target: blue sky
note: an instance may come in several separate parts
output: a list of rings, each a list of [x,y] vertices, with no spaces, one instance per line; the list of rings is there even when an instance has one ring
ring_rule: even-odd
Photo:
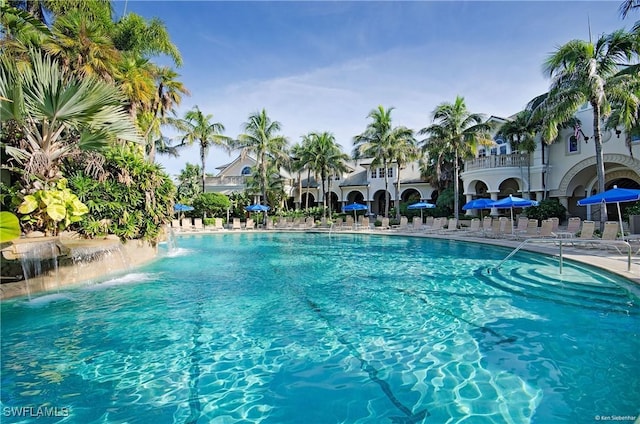
[[[226,127],[225,135],[236,138],[250,114],[265,108],[271,119],[281,122],[282,132],[292,144],[311,131],[331,131],[347,153],[351,153],[353,136],[362,132],[368,123],[367,114],[379,105],[396,108],[392,113],[393,123],[418,130],[429,125],[431,112],[440,103],[453,101],[457,95],[464,96],[469,110],[487,115],[508,116],[520,111],[530,99],[546,91],[549,82],[542,72],[542,62],[558,46],[572,39],[589,39],[589,21],[593,37],[632,25],[635,15],[621,21],[618,10],[621,1],[498,1],[494,2],[472,1],[345,2],[337,1],[222,2],[218,1],[130,1],[114,3],[115,13],[134,12],[148,18],[157,17],[165,23],[172,39],[183,55],[184,65],[177,70],[192,95],[184,98],[178,111],[180,115],[195,105]],[[158,159],[170,175],[177,175],[187,162],[199,165],[199,150],[194,146],[182,151],[180,158]],[[208,174],[235,157],[213,147],[206,160]]]

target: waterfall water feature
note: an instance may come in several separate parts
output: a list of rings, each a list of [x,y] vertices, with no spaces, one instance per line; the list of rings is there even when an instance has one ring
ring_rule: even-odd
[[[125,253],[123,245],[118,242],[107,246],[101,245],[75,245],[70,248],[69,256],[76,267],[81,268],[100,261],[105,264],[107,273],[130,268],[130,263]]]
[[[172,227],[167,226],[166,229],[167,229],[166,234],[166,239],[168,254],[174,254],[177,249],[177,239],[175,235],[174,231]]]
[[[57,258],[59,253],[59,249],[55,241],[44,241],[46,242],[33,243],[21,253],[19,260],[22,268],[26,291],[29,299],[31,299],[31,291],[29,287],[29,283],[35,280],[43,280],[46,274],[52,278],[55,283],[56,292],[60,290],[57,277],[58,273],[58,262]]]

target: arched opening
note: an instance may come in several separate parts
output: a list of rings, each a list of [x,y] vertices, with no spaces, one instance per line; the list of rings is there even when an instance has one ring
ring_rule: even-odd
[[[401,202],[404,203],[409,204],[417,202],[421,200],[421,196],[419,191],[415,189],[411,188],[409,188],[402,193],[401,198]]]
[[[327,204],[329,209],[329,212],[335,212],[340,211],[340,207],[338,195],[334,192],[330,192],[325,195],[327,200]]]
[[[301,208],[306,210],[307,206],[307,204],[309,208],[317,206],[316,205],[315,197],[311,193],[303,192],[301,198]],[[308,199],[308,204],[307,202],[307,197]]]
[[[386,198],[386,193],[388,193],[384,190],[380,190],[375,193],[373,197],[373,201],[371,211],[375,214],[384,216],[385,212]],[[394,206],[391,194],[389,193],[390,202],[389,206],[390,210]]]
[[[498,198],[502,198],[507,197],[510,195],[519,196],[520,190],[519,185],[517,179],[510,178],[505,180],[500,184]]]

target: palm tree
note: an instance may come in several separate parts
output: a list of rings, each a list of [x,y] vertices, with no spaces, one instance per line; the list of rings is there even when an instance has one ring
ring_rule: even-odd
[[[201,170],[199,166],[194,164],[186,163],[185,168],[180,173],[178,177],[177,196],[179,201],[182,203],[192,204],[194,199],[203,191],[200,185]]]
[[[640,79],[636,74],[630,73],[620,73],[611,79],[609,86],[610,87],[609,96],[613,107],[612,112],[604,124],[606,129],[615,130],[618,135],[622,130],[625,132],[625,143],[628,148],[630,156],[633,157],[632,142],[632,134],[640,130]],[[617,127],[623,128],[621,130]]]
[[[256,167],[258,171],[258,183],[261,189],[263,201],[267,203],[268,175],[269,165],[275,163],[282,163],[288,159],[287,152],[287,139],[283,136],[277,134],[281,129],[281,124],[277,121],[273,121],[269,118],[265,109],[263,109],[259,112],[255,112],[248,117],[248,121],[244,123],[243,127],[244,133],[240,134],[237,140],[233,143],[234,147],[240,149],[243,156],[249,153],[254,154],[256,158]]]
[[[21,169],[27,186],[34,183],[34,178],[45,183],[55,181],[61,177],[60,168],[61,162],[79,149],[98,150],[119,139],[139,143],[141,139],[135,126],[123,107],[124,97],[117,88],[91,76],[80,79],[66,71],[52,57],[31,51],[30,56],[32,67],[18,71],[9,58],[3,57],[0,68],[0,119],[3,124],[11,122],[22,134],[6,147],[6,152]]]
[[[363,133],[354,137],[354,158],[365,157],[372,157],[371,168],[381,165],[384,169],[385,193],[385,216],[389,217],[390,200],[390,196],[388,188],[388,167],[391,162],[392,151],[393,147],[390,135],[392,131],[391,120],[391,112],[395,108],[391,107],[386,110],[380,104],[377,109],[373,109],[367,116],[372,119]]]
[[[542,135],[544,140],[552,140],[557,137],[560,125],[576,113],[580,106],[587,102],[592,106],[594,138],[598,192],[605,192],[605,179],[601,129],[602,119],[611,113],[609,80],[620,70],[620,64],[631,59],[634,49],[634,42],[632,34],[619,30],[611,34],[599,37],[595,43],[579,40],[573,40],[560,47],[548,57],[544,64],[545,72],[552,80],[548,95],[534,111],[534,116],[542,117]],[[606,208],[602,208],[601,219],[603,224],[607,219]]]
[[[186,112],[184,118],[175,123],[176,128],[183,133],[181,140],[182,145],[197,143],[199,144],[200,152],[202,179],[202,192],[205,191],[206,174],[205,169],[206,156],[211,145],[215,145],[228,150],[231,142],[230,138],[221,134],[225,129],[222,123],[216,122],[211,122],[213,115],[209,114],[205,115],[196,104],[193,109]]]
[[[493,143],[489,136],[490,125],[484,122],[483,115],[469,112],[463,97],[457,96],[453,103],[443,103],[437,106],[432,114],[432,120],[436,122],[430,126],[420,130],[420,133],[429,137],[421,142],[425,145],[438,144],[444,153],[453,153],[454,182],[454,218],[459,219],[459,179],[460,159],[473,156],[477,144],[488,144]]]
[[[394,128],[391,132],[390,136],[392,146],[391,153],[391,160],[395,162],[398,166],[396,186],[396,192],[395,196],[398,202],[396,209],[396,219],[400,219],[401,210],[400,212],[401,174],[401,170],[406,164],[419,158],[419,154],[420,152],[416,145],[416,141],[414,137],[413,130],[401,126]]]
[[[329,189],[325,191],[325,183],[331,175],[339,173],[346,172],[347,168],[346,162],[350,157],[342,151],[340,145],[336,142],[335,137],[331,132],[323,132],[321,133],[311,133],[308,147],[310,156],[313,158],[310,164],[310,168],[320,175],[323,197],[323,217],[326,217],[327,205],[327,194],[330,189],[330,180],[328,181]]]
[[[510,120],[500,127],[499,133],[508,139],[511,145],[512,151],[526,152],[527,156],[527,186],[528,198],[531,197],[530,187],[531,183],[530,166],[531,160],[530,155],[535,151],[536,145],[535,137],[536,129],[535,125],[531,120],[531,110],[525,110],[518,113]],[[521,177],[524,181],[522,166],[522,161],[519,162],[521,173]]]
[[[98,21],[87,19],[85,14],[76,10],[56,19],[52,31],[54,35],[43,43],[43,49],[59,60],[64,66],[80,77],[87,75],[94,75],[109,82],[112,82],[120,55],[105,27]]]
[[[640,0],[624,0],[619,9],[622,18],[626,18],[626,17],[630,11],[636,9],[640,9]]]

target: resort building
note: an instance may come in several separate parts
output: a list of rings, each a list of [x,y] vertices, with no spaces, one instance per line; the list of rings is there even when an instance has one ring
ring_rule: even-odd
[[[600,206],[583,207],[577,205],[578,200],[596,193],[597,189],[597,178],[595,152],[593,133],[593,115],[591,106],[587,104],[582,107],[576,116],[581,123],[580,127],[561,130],[557,143],[549,145],[541,142],[539,136],[536,137],[536,149],[531,153],[512,151],[509,142],[498,135],[494,137],[496,145],[490,148],[479,148],[476,158],[466,161],[461,175],[463,191],[467,201],[481,197],[497,200],[511,194],[526,198],[541,200],[545,198],[556,198],[567,210],[569,215],[597,221],[600,219]],[[624,131],[617,129],[608,130],[601,127],[605,170],[605,188],[610,189],[615,185],[621,188],[640,188],[640,140],[640,134],[632,134],[631,145],[627,145]],[[609,218],[618,216],[614,204],[608,211]],[[491,117],[499,123],[507,119]]]
[[[600,206],[583,207],[577,205],[577,201],[596,192],[597,186],[592,109],[586,104],[576,115],[582,124],[578,130],[571,128],[562,130],[557,142],[550,145],[541,142],[538,135],[535,149],[532,153],[513,151],[509,142],[495,131],[495,146],[478,148],[475,158],[465,161],[461,179],[461,191],[468,201],[482,197],[498,200],[511,194],[516,196],[538,200],[555,197],[567,210],[569,215],[598,221],[600,217]],[[404,203],[422,200],[435,201],[438,193],[421,175],[418,161],[403,165],[400,170],[395,162],[385,168],[371,165],[371,158],[348,162],[348,171],[343,174],[330,176],[324,186],[331,211],[340,211],[343,205],[355,202],[367,205],[370,212],[379,215],[384,214],[385,194],[388,190],[392,208],[399,200]],[[623,188],[640,188],[640,134],[634,134],[628,147],[624,131],[602,129],[606,184],[607,189],[617,186]],[[206,178],[205,191],[228,194],[244,191],[256,160],[248,156],[239,156],[230,163],[217,168],[220,172],[215,176]],[[280,170],[288,198],[288,207],[294,209],[323,205],[322,184],[304,170],[298,174]],[[488,119],[498,127],[510,119],[492,116]],[[617,212],[613,206],[608,212],[610,218],[617,217]],[[388,182],[385,188],[385,173]]]

